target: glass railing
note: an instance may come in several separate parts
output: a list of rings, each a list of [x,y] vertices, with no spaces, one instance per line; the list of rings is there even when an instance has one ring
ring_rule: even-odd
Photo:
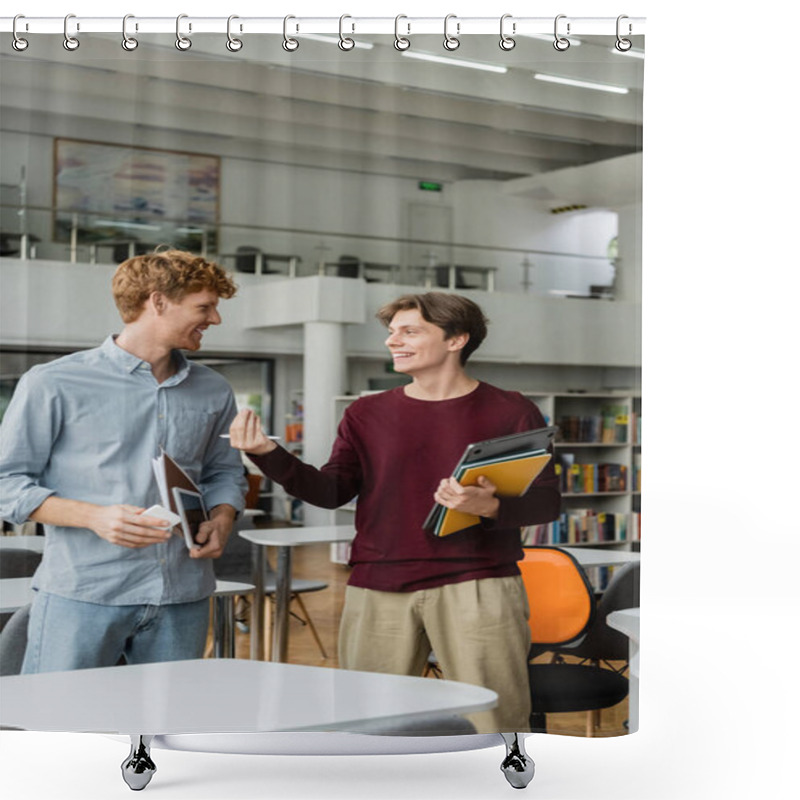
[[[127,215],[123,217],[89,212],[66,211],[47,207],[0,204],[0,256],[76,263],[115,264],[163,245],[198,253],[234,271],[296,278],[313,275],[331,275],[419,287],[532,293],[546,295],[609,296],[614,276],[614,263],[609,256],[451,242],[418,240],[327,231],[282,228],[221,222],[211,227],[183,220]]]

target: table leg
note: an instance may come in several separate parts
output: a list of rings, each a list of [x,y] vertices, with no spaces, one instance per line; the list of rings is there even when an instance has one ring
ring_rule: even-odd
[[[129,755],[121,765],[123,779],[132,790],[137,791],[144,789],[149,783],[156,771],[156,766],[150,756],[150,743],[153,739],[153,735],[138,735],[130,734],[131,748]]]
[[[264,593],[265,563],[266,559],[264,547],[252,543],[253,577],[254,590],[251,608],[250,632],[251,650],[250,656],[251,660],[264,660]]]
[[[288,658],[288,624],[291,589],[291,571],[292,547],[283,546],[278,548],[276,571],[276,583],[275,606],[271,661],[286,662]]]
[[[234,595],[214,597],[213,630],[214,658],[230,658],[235,657],[235,629],[234,606]]]

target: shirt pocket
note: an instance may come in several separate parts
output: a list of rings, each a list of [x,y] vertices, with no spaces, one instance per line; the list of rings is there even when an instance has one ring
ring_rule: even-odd
[[[205,454],[214,431],[216,420],[216,414],[209,411],[177,407],[171,415],[169,440],[166,449],[167,453],[185,469],[194,468],[199,472],[202,468]]]

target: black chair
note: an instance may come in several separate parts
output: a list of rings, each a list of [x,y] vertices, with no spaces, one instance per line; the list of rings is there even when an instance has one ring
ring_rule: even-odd
[[[531,605],[532,657],[544,650],[554,652],[551,663],[528,663],[531,704],[531,732],[547,732],[546,717],[547,713],[592,712],[618,704],[629,694],[629,680],[620,671],[598,665],[607,657],[583,658],[579,663],[566,663],[563,653],[578,655],[583,644],[602,643],[606,638],[606,616],[612,609],[610,599],[602,610],[597,606],[591,586],[578,562],[559,548],[527,548],[525,558],[520,565]],[[554,639],[547,630],[542,636],[537,635],[536,626],[547,625],[548,619],[541,620],[542,615],[556,618],[561,615],[574,621],[574,629],[567,637]],[[608,591],[625,607],[631,607],[632,595],[628,589],[618,589],[613,579]],[[622,569],[616,577],[622,587],[629,586],[634,577],[638,581],[638,571]],[[563,598],[563,610],[558,607],[562,602],[559,589],[568,581],[572,596]],[[587,736],[594,735],[596,717],[591,713],[587,719]],[[600,650],[592,646],[593,656]]]
[[[238,246],[235,253],[234,262],[236,271],[240,272],[253,274],[257,272],[259,258],[263,257],[261,249],[257,247],[249,246]]]
[[[337,277],[352,278],[362,278],[368,282],[377,282],[377,279],[367,277],[364,273],[364,266],[360,258],[349,255],[340,255],[337,262],[336,273]]]
[[[27,643],[27,629],[31,605],[29,604],[21,607],[11,614],[8,621],[0,633],[0,676],[15,675],[20,673]]]
[[[42,559],[41,553],[21,548],[8,548],[0,551],[0,579],[32,577]],[[0,617],[0,630],[4,629],[12,617],[12,613],[2,613]]]
[[[134,242],[132,248],[128,242],[123,242],[114,245],[112,249],[112,258],[115,263],[119,264],[133,256],[145,255],[150,252],[154,246],[146,243]]]
[[[449,267],[445,266],[436,266],[435,271],[436,286],[442,288],[449,288]],[[455,288],[460,289],[477,289],[481,287],[473,285],[467,283],[464,277],[464,270],[460,267],[455,267]]]

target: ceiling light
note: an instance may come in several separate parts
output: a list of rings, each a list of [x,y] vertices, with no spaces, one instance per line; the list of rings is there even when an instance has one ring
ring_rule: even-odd
[[[545,34],[518,34],[518,36],[525,38],[535,38],[553,43],[555,39],[553,35]],[[571,45],[575,46],[579,46],[582,44],[581,40],[570,37],[560,37],[563,38],[567,38]]]
[[[542,81],[602,91],[619,94],[625,94],[629,93],[628,87],[623,87],[577,80],[569,78],[539,73],[534,73],[534,78]]]
[[[306,39],[333,44],[338,44],[340,40],[338,37],[321,35],[317,34],[304,33],[298,35],[304,39]],[[371,50],[374,46],[372,43],[354,40],[354,47],[357,49],[364,49]]]
[[[411,58],[454,66],[476,69],[501,74],[508,72],[508,67],[481,62],[462,60],[425,53],[412,51],[403,51],[402,56]]]
[[[610,48],[610,52],[614,53],[618,55],[623,55],[640,59],[644,59],[645,55],[644,51],[631,49],[626,51],[620,51],[615,48]]]

